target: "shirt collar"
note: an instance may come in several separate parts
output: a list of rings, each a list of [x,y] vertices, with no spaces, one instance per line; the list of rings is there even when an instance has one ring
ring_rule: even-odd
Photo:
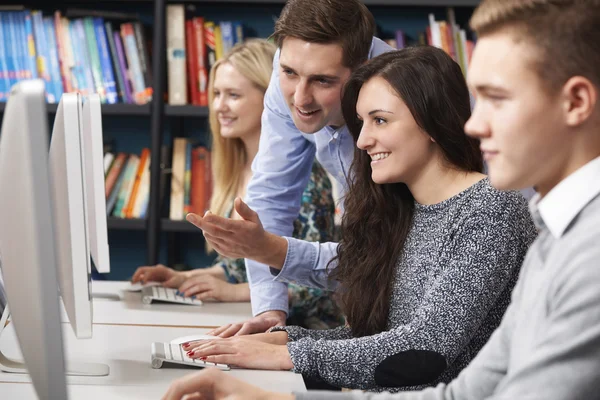
[[[534,221],[539,229],[547,227],[552,235],[558,239],[564,234],[570,224],[585,206],[600,193],[600,156],[580,168],[558,184],[542,199],[538,193],[530,200],[530,210]]]

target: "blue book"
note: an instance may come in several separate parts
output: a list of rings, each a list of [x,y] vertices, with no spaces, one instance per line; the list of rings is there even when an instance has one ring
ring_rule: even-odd
[[[94,18],[93,20],[97,43],[101,69],[102,69],[102,73],[103,85],[106,92],[106,99],[108,104],[115,104],[118,100],[118,94],[116,88],[115,78],[111,64],[111,59],[103,18]]]
[[[87,82],[78,49],[78,42],[76,37],[74,25],[73,21],[68,21],[67,26],[67,33],[69,37],[69,41],[71,45],[71,49],[73,57],[73,63],[72,72],[76,86],[75,84],[77,90],[84,95],[90,94],[87,84]]]
[[[18,82],[18,68],[16,47],[15,45],[14,24],[12,14],[14,14],[11,12],[4,13],[6,25],[5,34],[5,48],[7,55],[7,62],[9,82],[9,87],[11,87]]]
[[[84,94],[91,94],[96,92],[90,64],[86,49],[86,39],[83,24],[83,20],[79,19],[75,19],[70,25],[71,40],[74,51],[74,57],[80,69],[80,74],[83,80],[85,90]]]
[[[234,45],[240,43],[242,43],[244,39],[243,30],[243,26],[240,21],[235,21],[233,22],[234,40]]]
[[[4,29],[3,12],[0,12],[0,101],[3,102],[7,100],[10,87],[8,77],[8,71],[6,63],[5,41],[4,36]]]
[[[37,79],[38,77],[36,61],[35,43],[34,40],[32,20],[31,13],[29,10],[24,11],[25,26],[25,30],[27,45],[27,53],[28,69],[30,70],[32,79]]]
[[[54,88],[50,73],[50,66],[48,46],[46,39],[46,34],[42,14],[40,11],[33,11],[32,14],[33,29],[35,38],[36,51],[38,59],[38,71],[39,77],[45,81],[47,101],[50,103],[55,103],[59,101],[55,95],[56,92]]]
[[[58,46],[56,41],[55,26],[54,21],[52,17],[44,17],[43,21],[46,33],[49,59],[49,71],[52,82],[52,86],[54,91],[54,95],[58,102],[62,96],[64,90],[58,54]]]
[[[24,80],[30,78],[30,74],[28,70],[29,63],[27,57],[27,43],[25,37],[25,25],[24,14],[20,12],[13,13],[15,34],[15,44],[17,49],[18,59],[18,68],[19,80]]]

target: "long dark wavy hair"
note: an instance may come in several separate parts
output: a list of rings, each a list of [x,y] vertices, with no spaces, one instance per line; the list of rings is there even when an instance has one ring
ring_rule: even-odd
[[[370,156],[364,151],[356,148],[348,182],[349,189],[344,201],[345,211],[342,221],[341,239],[333,262],[337,261],[338,267],[332,270],[331,278],[341,283],[340,299],[349,324],[355,337],[372,335],[386,330],[393,284],[396,277],[396,266],[411,227],[414,211],[414,198],[405,183],[375,184],[371,178]],[[478,141],[465,135],[463,128],[471,113],[469,92],[460,67],[443,51],[434,47],[423,46],[408,48],[383,54],[358,68],[345,85],[342,100],[342,111],[349,130],[356,143],[363,123],[357,118],[356,105],[361,87],[372,78],[381,77],[387,81],[406,105],[420,128],[431,137],[440,148],[448,167],[461,171],[483,171],[483,162]]]

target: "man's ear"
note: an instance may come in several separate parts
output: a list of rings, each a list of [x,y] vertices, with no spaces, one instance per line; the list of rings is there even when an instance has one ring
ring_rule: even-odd
[[[565,83],[562,90],[562,95],[564,100],[563,105],[563,110],[565,117],[565,121],[568,126],[574,127],[580,125],[588,120],[596,107],[598,92],[597,87],[587,78],[580,76],[574,76]]]

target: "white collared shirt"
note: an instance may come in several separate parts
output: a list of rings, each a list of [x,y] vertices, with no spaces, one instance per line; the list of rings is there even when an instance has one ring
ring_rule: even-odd
[[[600,193],[600,156],[580,168],[556,185],[543,199],[538,193],[532,198],[529,205],[532,216],[538,228],[547,227],[551,234],[557,239],[561,237],[571,222],[588,203]]]

